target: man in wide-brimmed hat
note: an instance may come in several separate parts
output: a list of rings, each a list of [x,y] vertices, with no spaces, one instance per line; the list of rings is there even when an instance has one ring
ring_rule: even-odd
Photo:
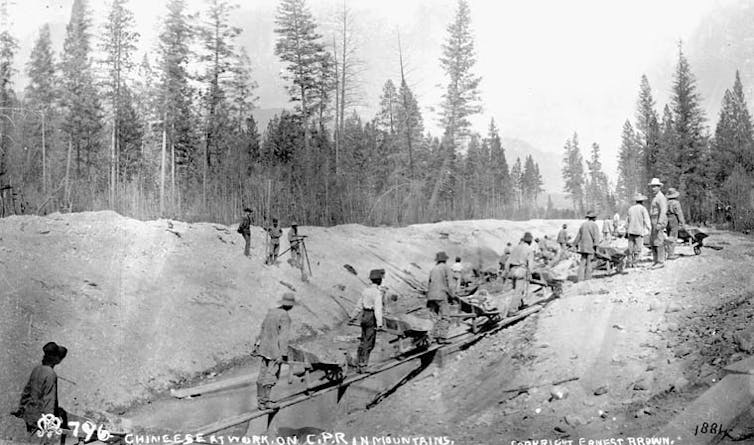
[[[356,318],[361,312],[361,338],[357,353],[357,367],[359,373],[363,373],[368,363],[371,352],[375,346],[377,329],[381,328],[383,324],[383,308],[384,304],[383,300],[385,292],[381,286],[385,271],[384,269],[374,269],[370,271],[369,278],[372,284],[362,291],[360,301],[350,319]]]
[[[507,261],[506,269],[508,278],[511,279],[512,285],[515,291],[513,300],[511,304],[511,310],[516,311],[521,310],[524,306],[524,302],[528,294],[528,285],[534,265],[534,248],[532,247],[533,235],[526,231],[519,244],[514,247]]]
[[[681,194],[674,188],[669,188],[666,196],[668,205],[667,212],[667,231],[668,237],[667,244],[668,248],[667,253],[667,258],[672,260],[676,258],[674,252],[677,241],[679,229],[684,227],[685,221],[681,205],[678,199]]]
[[[448,303],[455,298],[452,288],[453,283],[451,271],[446,262],[449,256],[443,251],[437,252],[435,260],[436,264],[430,272],[428,281],[427,300],[427,305],[435,323],[434,335],[437,340],[441,342],[445,341],[449,324],[447,319]]]
[[[667,199],[661,191],[663,185],[658,178],[653,178],[649,185],[653,193],[653,197],[650,206],[649,212],[651,223],[650,243],[653,255],[653,263],[652,268],[659,268],[664,267],[665,255],[665,246],[666,236],[665,232],[667,225],[667,207],[668,209]]]
[[[599,228],[595,221],[597,216],[595,210],[589,210],[585,216],[586,220],[580,227],[576,237],[573,243],[576,247],[577,252],[580,254],[580,260],[577,279],[579,281],[591,279],[592,271],[592,263],[596,250],[597,245],[600,243],[600,237]]]
[[[238,227],[237,232],[243,236],[245,243],[244,251],[244,255],[248,257],[250,256],[250,236],[251,218],[252,210],[248,207],[244,209],[244,215]]]
[[[41,364],[36,366],[32,371],[28,381],[22,393],[18,409],[11,414],[24,420],[29,434],[38,429],[37,423],[44,414],[52,414],[62,420],[60,428],[67,427],[67,413],[58,405],[57,376],[53,368],[60,363],[67,356],[67,349],[53,342],[49,342],[42,348],[44,355]]]
[[[253,355],[257,355],[261,358],[260,368],[257,380],[257,396],[259,409],[267,409],[273,407],[270,397],[272,389],[279,379],[281,364],[286,361],[291,330],[291,320],[288,312],[296,303],[294,293],[286,292],[278,302],[276,307],[269,310],[262,324],[260,333],[255,341]]]
[[[643,245],[643,237],[649,234],[651,229],[651,223],[649,214],[643,203],[648,198],[640,193],[636,193],[633,198],[635,204],[630,207],[628,211],[626,233],[628,240],[628,247],[629,251],[628,262],[628,267],[635,267],[637,259],[641,254],[641,250]]]

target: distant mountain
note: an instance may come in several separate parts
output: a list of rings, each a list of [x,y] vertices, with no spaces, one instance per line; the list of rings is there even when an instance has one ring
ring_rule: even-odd
[[[542,151],[523,140],[514,138],[503,137],[502,142],[505,152],[507,161],[510,168],[515,162],[517,157],[521,159],[522,165],[529,154],[539,166],[544,183],[545,193],[559,194],[563,194],[563,187],[561,173],[561,158],[559,154],[556,155]]]
[[[251,112],[257,124],[257,127],[260,134],[264,134],[271,119],[286,109],[283,108],[265,108],[261,109],[255,109]]]

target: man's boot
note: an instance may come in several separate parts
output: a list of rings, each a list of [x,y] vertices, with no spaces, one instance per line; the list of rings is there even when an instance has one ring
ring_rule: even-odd
[[[259,409],[264,411],[267,407],[269,401],[265,392],[265,386],[257,382],[257,404]]]

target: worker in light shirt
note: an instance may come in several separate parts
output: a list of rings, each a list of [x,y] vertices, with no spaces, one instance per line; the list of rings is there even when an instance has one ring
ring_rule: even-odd
[[[385,273],[384,269],[375,269],[370,272],[369,278],[372,284],[363,290],[361,296],[360,301],[351,317],[353,320],[357,317],[359,312],[361,312],[361,339],[357,354],[357,371],[361,373],[365,372],[371,352],[374,348],[376,340],[376,331],[383,326],[383,302],[384,290],[381,286],[383,277]]]

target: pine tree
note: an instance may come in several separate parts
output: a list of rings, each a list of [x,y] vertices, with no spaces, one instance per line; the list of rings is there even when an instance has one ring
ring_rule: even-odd
[[[391,79],[388,79],[383,86],[383,91],[380,100],[380,106],[377,118],[377,124],[379,129],[384,132],[391,135],[396,132],[397,122],[397,113],[399,105],[399,99],[397,91]]]
[[[46,196],[49,158],[51,153],[49,149],[52,140],[50,130],[54,127],[50,124],[56,121],[57,113],[56,103],[58,99],[58,91],[56,66],[51,41],[49,24],[45,24],[40,29],[38,36],[26,67],[26,71],[29,81],[25,89],[24,99],[26,108],[32,110],[34,119],[29,122],[30,139],[33,146],[42,147],[42,153],[40,161],[42,181],[41,190]]]
[[[133,103],[125,103],[127,99],[132,102],[130,98],[125,98],[126,81],[133,66],[133,55],[139,35],[133,29],[135,23],[133,14],[127,7],[128,0],[113,0],[110,9],[104,28],[104,39],[100,46],[105,55],[103,63],[107,73],[107,79],[104,85],[108,93],[111,108],[112,132],[110,155],[110,197],[111,205],[115,203],[117,186],[121,179],[120,169],[121,165],[121,147],[124,143],[121,133],[121,119],[129,115],[131,110],[125,110]],[[128,126],[134,123],[128,121]]]
[[[470,10],[467,0],[458,0],[458,7],[454,20],[447,28],[447,37],[443,47],[443,54],[440,63],[448,78],[448,83],[446,91],[443,97],[441,116],[447,139],[455,145],[458,139],[467,136],[471,125],[469,117],[481,112],[479,89],[481,78],[472,72],[476,59],[471,24]]]
[[[161,209],[164,209],[165,187],[166,176],[169,170],[171,187],[170,197],[173,206],[181,206],[177,199],[179,186],[187,187],[192,174],[198,170],[193,132],[194,120],[191,110],[193,90],[190,86],[188,68],[190,52],[190,46],[194,32],[189,23],[185,0],[168,0],[167,11],[159,38],[158,55],[158,64],[160,75],[158,91],[163,134],[167,142],[166,153],[161,154]]]
[[[640,173],[644,162],[641,152],[641,140],[636,140],[642,136],[637,136],[629,120],[624,123],[619,151],[618,174],[618,184],[617,189],[620,199],[627,202],[631,202],[634,194],[643,190],[648,182],[646,182]]]
[[[725,181],[732,170],[733,165],[739,164],[748,172],[754,171],[754,161],[752,154],[754,139],[751,120],[738,71],[736,77],[732,91],[726,90],[724,96],[712,146],[712,173],[716,186],[721,186]]]
[[[510,173],[511,188],[513,192],[514,203],[516,208],[519,209],[521,208],[523,201],[523,169],[522,164],[520,158],[516,158],[515,162],[511,168]]]
[[[707,139],[704,127],[705,118],[700,104],[701,100],[696,90],[696,81],[680,45],[679,46],[679,59],[675,74],[671,101],[675,127],[677,157],[676,162],[680,175],[676,177],[670,178],[669,184],[677,184],[680,192],[686,196],[686,206],[690,220],[697,220],[701,218],[706,194],[708,150]]]
[[[407,162],[408,168],[408,178],[412,179],[416,178],[416,170],[418,167],[419,160],[422,156],[423,139],[422,134],[424,130],[423,119],[418,103],[413,93],[404,79],[401,84],[398,94],[398,105],[396,114],[398,141],[402,151],[405,155],[401,158]]]
[[[279,34],[275,47],[275,53],[286,65],[287,74],[283,77],[292,83],[287,88],[291,101],[297,103],[297,110],[304,123],[304,149],[308,148],[309,119],[315,110],[315,103],[321,92],[320,87],[323,80],[321,76],[323,71],[322,64],[327,62],[329,58],[324,46],[321,42],[321,36],[316,32],[317,25],[304,0],[281,0],[279,5],[275,22],[277,26],[275,32]]]
[[[491,189],[491,195],[495,201],[494,205],[498,207],[512,203],[513,194],[511,177],[504,149],[500,137],[498,128],[496,126],[494,119],[491,119],[488,132],[487,140],[489,145],[491,177],[492,182]]]
[[[632,172],[636,177],[637,183],[648,183],[650,179],[650,168],[652,161],[656,156],[657,140],[659,136],[657,129],[657,122],[658,118],[655,109],[655,102],[652,96],[651,88],[646,75],[642,75],[641,80],[639,98],[637,102],[636,121],[636,137],[639,144],[637,154],[642,161],[636,165],[637,170]]]
[[[584,211],[584,188],[585,182],[583,160],[578,143],[578,137],[575,132],[573,137],[567,141],[564,147],[564,151],[562,173],[565,184],[565,191],[570,194],[574,209],[578,214]]]
[[[673,178],[678,178],[680,175],[677,163],[678,154],[677,145],[677,138],[674,118],[669,106],[667,104],[663,110],[663,115],[660,127],[660,135],[656,157],[653,169],[655,173],[654,177],[660,178],[664,183],[672,183]]]
[[[250,129],[246,125],[251,115],[251,111],[254,110],[258,98],[255,93],[258,84],[253,80],[252,75],[251,61],[245,48],[242,48],[235,56],[235,63],[231,69],[231,76],[228,82],[228,95],[233,116],[233,120],[238,131],[245,131]],[[255,130],[256,132],[256,123],[254,123]]]
[[[67,26],[63,49],[61,65],[62,79],[62,93],[61,100],[64,111],[63,129],[76,152],[76,174],[80,177],[82,162],[87,169],[87,176],[90,177],[99,151],[102,113],[101,102],[94,81],[91,64],[90,27],[90,18],[86,0],[74,0],[70,20]]]
[[[13,107],[15,104],[15,94],[12,87],[12,78],[15,73],[13,62],[18,46],[17,41],[6,28],[0,32],[0,107],[5,108]],[[12,126],[8,119],[4,118],[0,124],[0,179],[0,185],[6,185],[9,181],[5,176],[10,172],[9,165],[9,153],[11,149],[12,139],[10,135],[12,130]],[[3,2],[1,6],[0,14],[6,25],[9,20],[7,8],[7,2]],[[11,110],[3,110],[7,113]]]
[[[591,153],[590,159],[586,161],[589,172],[589,178],[587,190],[587,198],[588,206],[600,212],[608,211],[608,206],[606,200],[610,192],[607,177],[603,171],[600,156],[600,149],[598,143],[593,143]],[[637,164],[642,165],[639,158]]]

